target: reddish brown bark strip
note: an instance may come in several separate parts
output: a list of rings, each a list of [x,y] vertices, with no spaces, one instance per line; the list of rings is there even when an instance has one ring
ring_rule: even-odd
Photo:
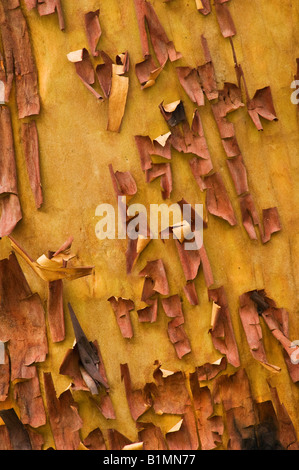
[[[80,79],[87,89],[94,95],[96,99],[102,100],[103,98],[95,89],[92,85],[94,85],[95,81],[95,72],[90,58],[89,53],[86,48],[82,48],[84,49],[72,52],[67,55],[69,61],[74,63],[76,71]]]
[[[165,268],[162,259],[157,259],[159,260],[148,261],[145,267],[139,272],[139,276],[144,277],[151,280],[153,284],[152,290],[163,295],[169,295],[169,287]],[[146,301],[152,295],[142,295],[142,300]]]
[[[224,425],[222,416],[214,415],[214,405],[211,393],[208,387],[200,387],[197,376],[195,375],[191,375],[190,380],[190,384],[193,400],[193,404],[195,411],[200,442],[200,446],[201,450],[210,450],[215,449],[218,445],[222,443],[222,436],[224,429]]]
[[[130,317],[130,311],[135,308],[134,302],[132,300],[119,297],[117,298],[113,296],[108,299],[112,307],[115,314],[118,325],[123,337],[129,339],[133,337],[133,329]]]
[[[8,235],[12,232],[17,224],[22,218],[22,213],[18,195],[17,180],[17,173],[16,169],[15,156],[12,127],[10,111],[8,107],[2,106],[0,108],[0,163],[1,167],[0,182],[0,193],[2,196],[0,200],[1,215],[0,224],[0,237]]]
[[[82,390],[86,391],[90,390],[90,389],[84,380],[81,373],[80,364],[80,359],[78,350],[78,346],[75,344],[74,348],[68,349],[60,366],[59,371],[60,374],[69,376],[72,380],[72,390]]]
[[[11,117],[9,108],[5,106],[0,106],[0,163],[1,167],[0,180],[0,194],[11,193],[18,195],[17,180],[17,175],[15,159],[15,155]]]
[[[174,346],[178,357],[180,359],[187,354],[191,352],[191,348],[189,340],[183,326],[184,322],[184,317],[180,298],[178,295],[174,295],[167,298],[162,298],[161,301],[163,309],[165,313],[168,317],[173,318],[168,324],[168,335],[170,340]]]
[[[63,12],[61,2],[61,0],[38,0],[38,6],[37,6],[40,16],[48,15],[54,13],[56,9],[56,11],[58,16],[59,26],[61,30],[65,30],[65,24]]]
[[[151,402],[149,396],[145,393],[144,389],[137,389],[133,390],[131,380],[128,364],[120,364],[121,379],[124,383],[127,400],[131,415],[134,421],[135,421],[151,407]]]
[[[97,55],[100,55],[103,61],[103,63],[98,64],[96,67],[96,73],[97,77],[105,98],[108,98],[110,94],[111,90],[112,80],[112,66],[113,62],[111,58],[103,51],[95,51],[100,53]]]
[[[139,66],[135,68],[136,74],[143,88],[154,85],[155,80],[165,65],[168,59],[172,61],[178,60],[182,55],[176,51],[174,45],[168,38],[165,31],[160,22],[151,4],[145,0],[134,0],[136,14],[139,30],[142,52],[144,61],[136,65]],[[159,65],[156,65],[150,53],[150,49],[149,39],[150,39],[155,55]],[[149,38],[147,33],[146,26],[148,27],[149,35]]]
[[[227,361],[235,367],[239,367],[240,361],[238,349],[234,333],[232,322],[225,290],[223,286],[217,288],[208,290],[209,300],[212,300],[216,305],[220,307],[217,311],[216,318],[212,319],[212,323],[210,332],[214,346],[220,353],[226,355]]]
[[[227,118],[228,114],[244,106],[242,101],[241,90],[235,84],[226,82],[224,85],[223,90],[220,90],[218,96],[218,101],[212,104],[212,109],[216,123],[218,127],[219,132],[222,139],[227,139],[235,137],[235,132],[233,123],[229,122]]]
[[[17,378],[31,378],[35,375],[35,371],[34,367],[30,367],[31,364],[44,361],[48,352],[48,347],[46,334],[45,315],[41,300],[37,294],[32,293],[22,271],[14,254],[11,254],[9,258],[0,261],[0,296],[3,300],[0,307],[1,335],[0,340],[5,342],[9,341],[8,348],[11,365],[11,382]]]
[[[9,74],[13,70],[16,78],[16,95],[19,119],[33,115],[39,114],[40,110],[40,101],[38,89],[38,78],[37,71],[33,56],[26,19],[19,7],[13,10],[6,10],[1,20],[1,31],[3,39],[7,68],[6,73]],[[13,62],[13,69],[12,68],[12,60]]]
[[[236,32],[235,26],[229,10],[222,0],[215,0],[215,9],[218,22],[220,29],[222,34],[224,38],[235,36]]]
[[[262,331],[260,323],[258,311],[252,298],[252,292],[247,292],[240,296],[239,300],[240,304],[239,313],[246,337],[249,347],[254,358],[260,362],[265,367],[275,372],[279,371],[281,369],[275,365],[269,364],[264,347],[262,336]]]
[[[272,334],[282,346],[283,350],[284,359],[288,369],[290,376],[294,383],[299,382],[299,366],[298,362],[299,356],[299,347],[289,340],[289,316],[287,311],[283,308],[277,308],[276,303],[266,295],[265,291],[255,291],[250,294],[251,300],[255,303],[255,307],[257,311],[263,318],[265,322]]]
[[[186,296],[188,300],[191,305],[198,305],[199,303],[198,295],[197,294],[196,287],[194,281],[191,281],[186,284],[183,289]]]
[[[43,202],[43,197],[41,184],[40,167],[40,160],[39,149],[38,134],[36,125],[35,121],[32,121],[28,123],[22,123],[21,132],[21,137],[24,150],[28,176],[29,176],[30,185],[34,196],[36,208],[40,208]]]
[[[100,9],[86,13],[84,18],[85,20],[85,27],[89,46],[91,53],[94,57],[98,57],[100,53],[101,52],[97,50],[97,46],[102,33],[100,24],[99,19],[99,17]]]
[[[147,389],[150,393],[153,401],[153,409],[158,415],[165,413],[182,415],[184,414],[186,405],[190,404],[190,399],[186,384],[186,380],[182,371],[165,371],[161,368],[161,364],[158,364],[153,374],[154,382],[147,384]]]
[[[41,393],[39,379],[36,371],[36,375],[31,379],[25,381],[19,382],[14,385],[14,398],[20,410],[20,414],[21,420],[23,424],[28,424],[34,428],[45,425],[46,423],[46,414]]]
[[[269,86],[262,89],[257,90],[254,96],[247,104],[248,112],[252,120],[256,127],[260,132],[263,128],[260,118],[261,117],[269,121],[276,121],[278,120],[274,106],[272,96],[271,89]]]
[[[137,310],[139,323],[140,322],[148,322],[152,323],[156,321],[157,320],[158,308],[158,298],[154,298],[152,299],[147,299],[146,303],[147,302],[148,306]]]
[[[199,12],[202,14],[206,16],[207,15],[211,12],[211,7],[210,0],[196,0],[196,6]]]
[[[260,224],[259,216],[252,196],[250,193],[241,196],[239,200],[242,218],[242,222],[245,229],[248,234],[250,239],[255,240],[257,239],[255,228],[256,224],[258,227]]]
[[[146,171],[146,182],[151,182],[157,178],[162,177],[160,182],[162,191],[161,192],[163,199],[169,199],[172,191],[172,176],[171,167],[170,163],[153,163],[150,169]]]
[[[247,173],[243,158],[241,154],[240,155],[227,159],[226,162],[232,179],[237,195],[241,195],[245,193],[249,190],[248,186]]]
[[[16,226],[18,222],[22,219],[22,212],[18,195],[12,194],[8,194],[8,195],[0,199],[1,216],[0,223],[0,238],[10,235]]]
[[[204,183],[207,190],[206,205],[209,212],[214,215],[222,218],[227,221],[231,225],[233,226],[237,224],[236,217],[231,203],[223,181],[221,176],[219,172],[216,172],[211,175],[204,178]]]
[[[213,100],[218,98],[218,91],[214,68],[206,38],[202,34],[201,39],[202,47],[204,52],[205,58],[205,63],[197,68],[201,86],[208,100]]]
[[[196,157],[195,157],[188,161],[195,180],[199,187],[202,192],[206,189],[205,183],[203,177],[209,174],[213,169],[213,165],[210,159],[208,160],[201,159]]]
[[[191,379],[192,378],[194,374],[196,376],[198,381],[204,381],[211,380],[216,377],[219,373],[226,369],[227,364],[227,360],[225,356],[220,359],[220,360],[216,361],[213,363],[206,363],[201,366],[197,366],[194,373],[190,374]]]
[[[273,208],[264,209],[263,212],[263,227],[260,227],[261,237],[263,243],[267,243],[271,238],[272,234],[280,231],[281,229],[281,225],[277,207],[271,207]]]
[[[177,67],[176,69],[179,80],[186,93],[193,103],[195,103],[199,106],[204,106],[204,97],[202,89],[200,84],[199,79],[198,73],[196,69],[192,69],[189,67]]]
[[[134,179],[129,171],[123,172],[118,171],[114,172],[112,164],[109,164],[109,169],[112,182],[116,197],[121,196],[134,196],[137,192],[137,187],[136,183]]]
[[[83,424],[78,412],[78,405],[74,400],[69,389],[64,392],[57,398],[51,373],[49,372],[44,372],[44,384],[47,407],[48,415],[51,428],[55,444],[57,450],[77,450],[80,443],[80,438],[79,431]]]

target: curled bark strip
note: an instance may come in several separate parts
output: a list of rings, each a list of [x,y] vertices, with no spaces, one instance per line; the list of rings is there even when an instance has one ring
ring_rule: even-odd
[[[119,132],[122,122],[125,110],[126,105],[129,86],[129,78],[118,74],[116,69],[117,65],[113,64],[112,67],[112,79],[111,90],[109,98],[108,117],[107,131]]]
[[[69,61],[75,64],[75,68],[78,75],[80,79],[85,86],[97,99],[102,100],[103,98],[94,88],[93,86],[95,82],[95,74],[93,66],[88,52],[86,48],[84,48],[79,50],[71,52],[66,55]]]
[[[261,235],[262,241],[263,243],[267,243],[271,238],[272,234],[281,230],[281,225],[278,211],[277,207],[271,207],[273,208],[264,209],[263,212],[263,227],[260,228]]]
[[[257,90],[254,96],[247,104],[248,112],[252,120],[256,127],[260,131],[264,129],[260,120],[260,117],[270,121],[276,121],[278,120],[275,109],[273,104],[273,100],[271,90],[269,86],[262,89]]]
[[[206,16],[207,15],[211,12],[211,7],[210,0],[195,0],[196,2],[196,6],[199,12],[204,15]]]
[[[54,253],[50,258],[44,254],[42,255],[35,262],[27,253],[10,235],[9,238],[13,249],[26,261],[36,274],[40,276],[44,281],[49,282],[61,279],[73,280],[88,275],[92,274],[93,267],[85,267],[77,266],[79,267],[66,266],[65,262],[74,257],[76,255],[72,254],[63,253],[55,255]]]

